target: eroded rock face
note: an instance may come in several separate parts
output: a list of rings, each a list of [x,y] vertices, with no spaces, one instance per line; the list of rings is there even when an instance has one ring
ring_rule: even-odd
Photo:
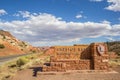
[[[23,41],[19,40],[10,34],[8,31],[0,30],[0,44],[4,45],[6,47],[2,49],[0,49],[0,56],[5,56],[12,55],[21,54],[33,52],[37,52],[40,51],[39,48],[34,47],[27,43]]]
[[[107,47],[108,46],[104,43],[93,43],[89,45],[82,45],[66,46],[54,46],[50,48],[52,49],[54,54],[51,57],[50,63],[49,64],[51,65],[47,66],[44,66],[43,69],[44,72],[49,71],[60,71],[75,70],[91,70],[89,69],[96,70],[108,70],[109,68],[108,62],[109,58]]]

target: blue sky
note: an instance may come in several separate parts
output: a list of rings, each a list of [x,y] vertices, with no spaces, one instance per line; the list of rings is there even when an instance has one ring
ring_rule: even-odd
[[[120,0],[0,0],[0,29],[6,30],[10,32],[16,37],[21,40],[28,42],[33,45],[38,46],[42,46],[61,45],[84,44],[88,44],[92,42],[96,42],[115,41],[119,41],[120,39]]]

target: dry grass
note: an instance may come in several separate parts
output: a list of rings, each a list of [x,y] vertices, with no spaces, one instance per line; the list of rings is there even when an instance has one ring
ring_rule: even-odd
[[[111,59],[109,62],[109,63],[111,67],[115,67],[120,65],[120,58],[116,58],[118,59]]]
[[[37,53],[39,54],[33,54],[21,57],[18,58],[8,62],[1,66],[0,67],[0,80],[5,80],[10,79],[13,75],[14,77],[14,75],[17,71],[25,69],[31,67],[32,65],[39,64],[43,64],[45,62],[50,60],[51,59],[47,56],[44,56],[44,58],[43,58],[43,54],[41,53]],[[20,60],[22,59],[24,63],[25,60],[25,63],[20,66],[20,65],[16,63]]]

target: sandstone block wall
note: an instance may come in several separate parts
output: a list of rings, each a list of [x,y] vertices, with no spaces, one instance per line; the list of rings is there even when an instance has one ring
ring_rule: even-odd
[[[108,59],[109,61],[109,56],[98,56],[100,57],[97,56],[93,58],[94,64],[94,69],[97,70],[108,70],[109,68]]]
[[[108,70],[109,68],[109,63],[108,65],[109,58],[107,46],[105,43],[94,43],[90,45],[92,46],[91,47],[92,53],[91,51],[92,55],[92,59],[91,59],[93,62],[93,69],[96,70]],[[98,50],[97,49],[99,45],[105,46],[104,47],[104,53],[100,54]]]
[[[51,62],[50,65],[51,66],[47,66],[43,67],[43,71],[45,72],[50,71],[60,71],[73,70],[89,70],[90,68],[90,60],[61,60],[53,62]]]
[[[108,70],[109,68],[108,62],[109,58],[108,52],[107,45],[103,43],[93,43],[88,46],[89,45],[82,45],[66,46],[56,46],[51,48],[54,49],[54,55],[51,56],[50,62],[49,64],[51,65],[47,66],[44,66],[43,69],[44,72],[49,71],[60,71],[75,70],[90,70],[88,69],[97,70]]]

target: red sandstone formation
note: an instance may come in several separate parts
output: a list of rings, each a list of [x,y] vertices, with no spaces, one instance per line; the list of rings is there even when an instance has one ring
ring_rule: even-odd
[[[40,50],[41,49],[32,46],[25,42],[21,41],[17,39],[8,32],[6,31],[0,30],[0,44],[4,45],[4,48],[0,48],[0,56],[4,56],[11,55],[21,54],[35,52],[39,52]]]
[[[0,49],[0,56],[2,56],[13,55],[17,54],[21,54],[25,53],[18,48],[19,47],[13,46],[8,42],[0,40],[0,44],[4,44],[5,48],[4,49]]]
[[[54,53],[54,48],[50,47],[50,48],[44,51],[46,55],[53,55]]]

